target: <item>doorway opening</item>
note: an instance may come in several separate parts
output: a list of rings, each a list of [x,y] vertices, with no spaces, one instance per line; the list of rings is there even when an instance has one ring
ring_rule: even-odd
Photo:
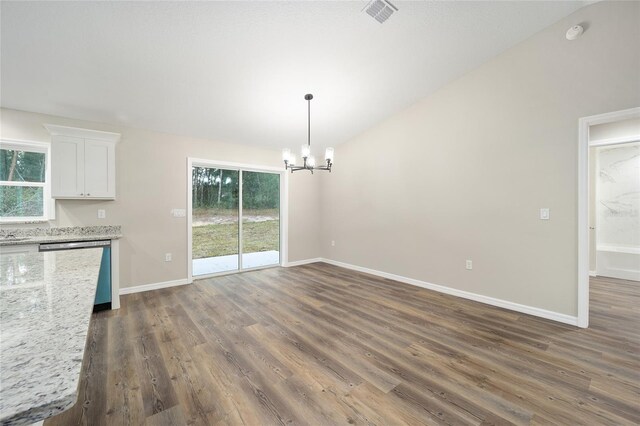
[[[598,126],[590,132],[590,150],[589,154],[590,166],[590,215],[590,248],[590,276],[597,276],[627,280],[640,281],[640,119],[636,119],[637,134],[629,134],[631,141],[611,144],[594,139],[593,135]],[[621,126],[625,123],[618,122]]]
[[[636,280],[640,278],[640,107],[583,118],[579,121],[578,208],[578,326],[589,327],[589,277],[595,275],[617,279]]]
[[[189,197],[188,204],[188,249],[189,279],[202,278],[248,270],[281,265],[284,259],[283,216],[286,174],[280,169],[189,159],[188,164]]]

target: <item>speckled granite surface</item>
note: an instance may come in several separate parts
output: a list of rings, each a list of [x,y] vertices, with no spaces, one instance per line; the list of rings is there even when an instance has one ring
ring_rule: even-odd
[[[70,407],[76,402],[78,385],[87,334],[95,296],[102,253],[102,248],[51,252],[42,253],[38,252],[13,254],[5,253],[0,256],[0,373],[1,387],[0,410],[0,425],[15,425],[30,424],[61,412]]]
[[[42,227],[34,228],[16,228],[0,229],[0,246],[27,244],[34,244],[73,241],[86,241],[100,239],[109,240],[121,238],[121,227],[119,226],[99,226],[77,227],[60,227],[46,228]]]

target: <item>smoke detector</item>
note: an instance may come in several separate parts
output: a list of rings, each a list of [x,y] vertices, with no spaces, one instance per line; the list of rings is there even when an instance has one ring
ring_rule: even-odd
[[[367,4],[363,10],[365,12],[376,20],[380,23],[384,23],[393,13],[398,11],[398,8],[393,5],[390,1],[386,0],[370,0]]]
[[[568,30],[566,34],[566,38],[569,40],[575,40],[582,35],[584,31],[583,27],[579,25],[575,25]]]

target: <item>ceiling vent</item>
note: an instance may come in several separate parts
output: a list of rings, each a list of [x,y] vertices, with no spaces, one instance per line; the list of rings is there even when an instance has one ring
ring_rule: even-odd
[[[390,2],[386,0],[370,0],[363,10],[377,21],[380,23],[384,23],[393,13],[399,10]]]

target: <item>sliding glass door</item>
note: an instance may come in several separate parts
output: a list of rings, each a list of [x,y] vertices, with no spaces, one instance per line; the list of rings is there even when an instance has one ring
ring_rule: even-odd
[[[280,264],[280,174],[199,166],[192,166],[192,228],[192,276],[203,276]]]
[[[205,167],[192,167],[192,243],[193,275],[204,275],[239,270],[239,188],[240,184],[239,171]]]
[[[280,186],[280,175],[276,173],[270,173],[247,171],[242,171],[242,267],[246,269],[276,264],[280,263],[280,219],[279,214]]]

